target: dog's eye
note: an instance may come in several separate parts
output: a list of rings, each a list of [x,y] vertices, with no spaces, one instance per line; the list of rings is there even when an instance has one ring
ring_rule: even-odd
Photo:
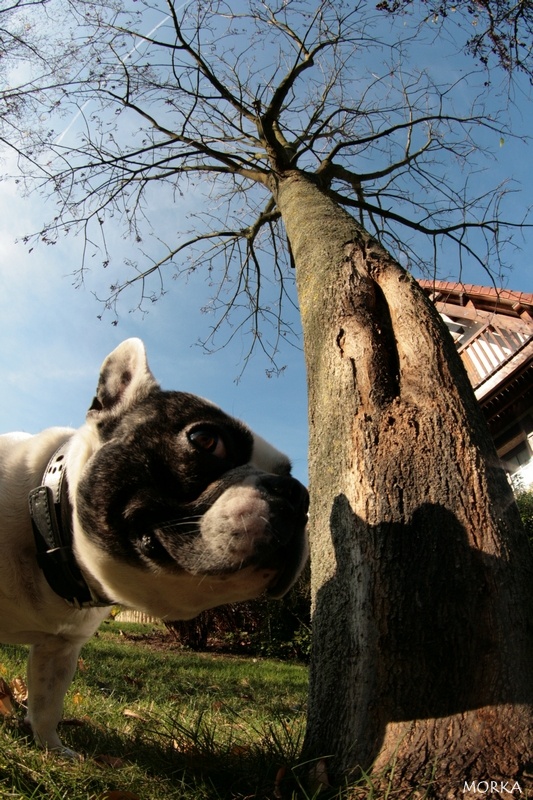
[[[219,458],[224,458],[226,455],[226,448],[223,440],[221,436],[216,430],[208,428],[198,428],[188,433],[188,437],[191,442],[197,449],[214,455]]]

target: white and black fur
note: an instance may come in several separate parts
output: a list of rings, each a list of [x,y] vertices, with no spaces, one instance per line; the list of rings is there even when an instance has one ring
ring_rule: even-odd
[[[295,581],[307,558],[306,527],[308,497],[306,489],[290,475],[289,459],[240,423],[206,400],[182,392],[162,391],[148,368],[143,342],[130,338],[109,355],[102,366],[97,392],[82,429],[51,428],[35,436],[17,433],[0,436],[0,642],[30,644],[28,668],[28,719],[38,745],[67,756],[75,755],[61,744],[56,729],[61,716],[64,698],[75,671],[80,648],[108,614],[109,607],[74,608],[50,588],[38,564],[27,495],[40,484],[49,460],[58,447],[67,442],[65,466],[71,510],[74,559],[93,595],[111,604],[122,604],[168,620],[192,618],[201,611],[225,603],[252,599],[264,592],[280,598]]]

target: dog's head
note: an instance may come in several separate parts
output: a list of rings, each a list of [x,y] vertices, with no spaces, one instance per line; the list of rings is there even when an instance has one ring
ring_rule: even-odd
[[[68,472],[74,512],[75,547],[81,562],[108,595],[118,602],[144,608],[167,618],[189,617],[213,605],[256,597],[264,591],[277,598],[283,595],[298,577],[307,557],[306,530],[308,492],[291,474],[288,459],[240,422],[209,402],[184,392],[162,391],[148,368],[143,343],[133,338],[120,345],[103,363],[96,395],[84,426],[73,439],[68,458]]]

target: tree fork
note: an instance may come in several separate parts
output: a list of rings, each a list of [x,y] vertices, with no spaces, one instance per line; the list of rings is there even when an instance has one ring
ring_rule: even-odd
[[[305,758],[327,758],[329,775],[339,779],[373,767],[375,777],[392,765],[405,795],[431,775],[437,797],[456,796],[466,780],[520,780],[525,788],[533,754],[533,701],[530,674],[533,658],[531,614],[532,557],[506,477],[500,467],[465,372],[450,337],[434,307],[414,281],[358,223],[322,191],[313,177],[294,171],[278,178],[274,191],[295,258],[309,386],[312,591],[314,636]]]

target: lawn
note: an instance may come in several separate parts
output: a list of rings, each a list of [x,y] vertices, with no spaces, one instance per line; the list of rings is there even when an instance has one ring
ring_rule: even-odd
[[[62,724],[60,733],[65,744],[84,755],[84,762],[72,763],[48,757],[33,746],[22,723],[24,707],[15,703],[15,714],[4,718],[0,742],[0,797],[31,800],[149,800],[179,798],[194,800],[230,798],[306,798],[294,776],[304,727],[308,670],[302,665],[263,659],[190,653],[164,641],[152,641],[141,634],[147,629],[109,621],[85,647],[65,708],[66,724]],[[0,674],[8,684],[26,672],[26,647],[0,646]]]

